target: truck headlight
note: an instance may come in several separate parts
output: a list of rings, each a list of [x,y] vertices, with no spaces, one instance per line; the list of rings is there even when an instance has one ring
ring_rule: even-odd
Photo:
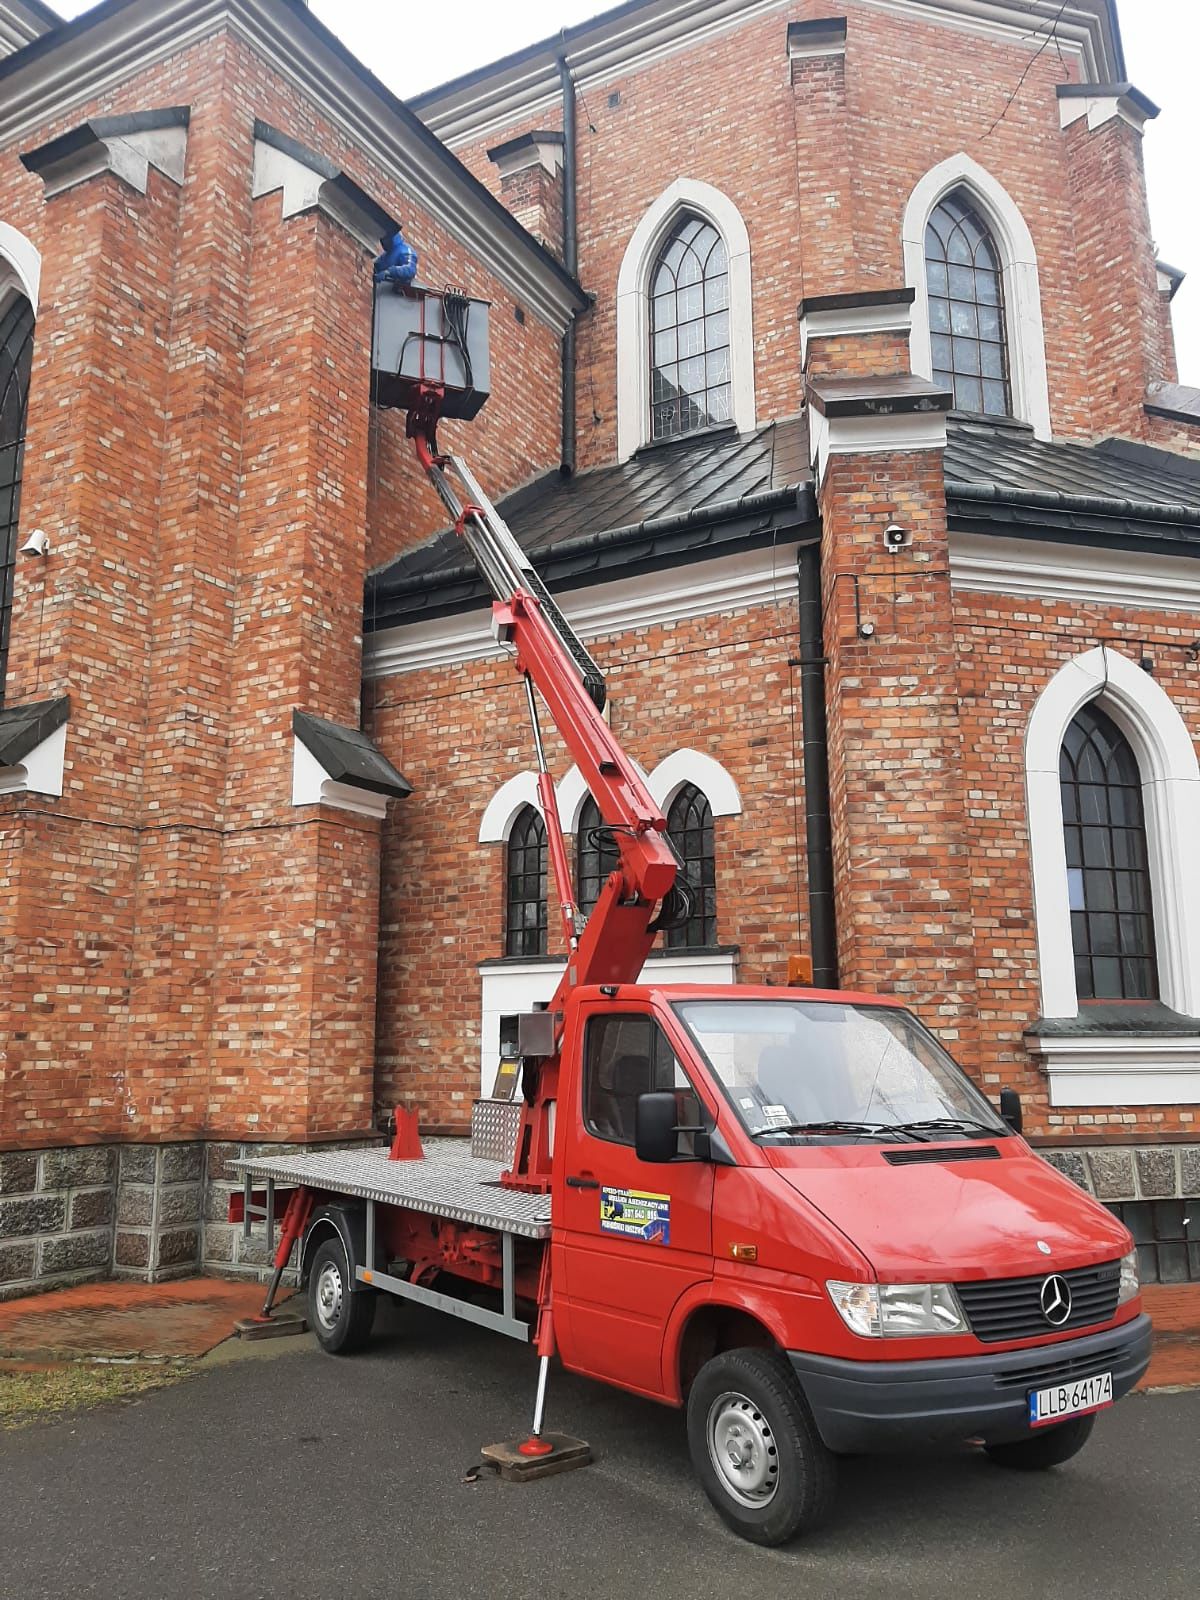
[[[1140,1280],[1137,1261],[1137,1253],[1134,1249],[1122,1258],[1120,1266],[1120,1279],[1118,1305],[1125,1304],[1140,1293]]]
[[[947,1284],[884,1285],[827,1281],[827,1289],[837,1311],[851,1331],[864,1337],[891,1337],[946,1335],[967,1332],[967,1326],[952,1286]]]

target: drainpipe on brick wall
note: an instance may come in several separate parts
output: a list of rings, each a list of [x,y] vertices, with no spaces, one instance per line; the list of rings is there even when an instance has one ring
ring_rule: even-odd
[[[801,548],[798,559],[798,593],[803,749],[810,947],[813,965],[813,984],[821,988],[837,988],[838,973],[825,690],[825,657],[821,609],[820,545],[815,543]]]
[[[572,277],[578,277],[577,178],[576,143],[577,127],[575,86],[566,58],[562,56],[558,61],[563,97],[563,266]],[[576,465],[576,335],[577,316],[573,318],[562,340],[561,429],[561,474],[567,478],[574,473]]]

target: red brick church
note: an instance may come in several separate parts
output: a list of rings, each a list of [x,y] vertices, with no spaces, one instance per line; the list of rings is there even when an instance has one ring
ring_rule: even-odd
[[[1147,1278],[1200,1278],[1200,1235],[1182,1202],[1200,1189],[1200,391],[1178,381],[1169,307],[1184,275],[1156,259],[1140,147],[1155,105],[1128,82],[1114,0],[720,0],[631,2],[403,105],[296,0],[108,0],[66,24],[38,0],[0,1],[0,1296],[90,1275],[257,1270],[262,1256],[224,1221],[230,1159],[244,1146],[369,1138],[404,1101],[432,1128],[461,1130],[498,1057],[500,1017],[552,991],[560,957],[546,919],[546,849],[521,692],[489,635],[486,593],[407,450],[403,416],[373,402],[372,260],[401,221],[426,279],[489,301],[493,395],[476,421],[447,425],[608,676],[614,728],[643,768],[703,894],[651,963],[665,977],[786,982],[790,956],[811,955],[819,982],[902,995],[988,1091],[1019,1088],[1033,1142],[1135,1228]],[[556,776],[585,904],[606,872],[585,787],[558,750]]]

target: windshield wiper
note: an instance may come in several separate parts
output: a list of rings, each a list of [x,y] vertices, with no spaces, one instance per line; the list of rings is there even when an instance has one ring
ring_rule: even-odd
[[[960,1132],[986,1138],[997,1138],[1006,1136],[1010,1130],[1006,1128],[1001,1129],[973,1119],[948,1117],[927,1119],[897,1124],[895,1125],[907,1132],[925,1132],[935,1137],[939,1131]]]
[[[814,1135],[847,1133],[863,1135],[906,1134],[915,1139],[922,1139],[918,1124],[906,1125],[837,1120],[805,1123],[783,1123],[754,1130],[752,1137],[757,1137],[774,1134],[797,1135]]]

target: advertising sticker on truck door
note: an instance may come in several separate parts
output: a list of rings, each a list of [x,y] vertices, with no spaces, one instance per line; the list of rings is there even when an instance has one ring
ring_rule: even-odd
[[[626,1189],[603,1187],[600,1196],[600,1222],[602,1231],[657,1244],[667,1245],[670,1241],[670,1196]]]

